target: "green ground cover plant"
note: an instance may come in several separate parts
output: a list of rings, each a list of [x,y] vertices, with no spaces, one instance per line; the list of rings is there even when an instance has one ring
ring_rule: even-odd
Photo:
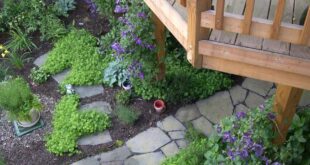
[[[111,123],[108,115],[94,111],[80,112],[77,111],[79,103],[79,98],[75,95],[68,95],[64,96],[56,106],[55,111],[52,122],[53,130],[46,138],[46,146],[48,151],[57,155],[67,154],[71,155],[78,152],[77,147],[77,141],[81,136],[89,134],[96,132],[103,131],[109,127]]]
[[[127,124],[133,125],[136,120],[138,119],[140,114],[134,109],[123,105],[117,105],[116,110],[116,115],[120,121],[124,124],[129,125]]]
[[[72,29],[70,33],[66,36],[55,43],[53,50],[49,52],[47,60],[42,67],[42,71],[48,74],[53,75],[58,73],[66,69],[70,69],[70,73],[65,79],[63,83],[65,84],[80,85],[91,85],[98,84],[102,83],[102,69],[106,68],[110,60],[109,57],[104,58],[97,53],[96,44],[97,43],[96,38],[89,33],[85,30],[80,30]]]

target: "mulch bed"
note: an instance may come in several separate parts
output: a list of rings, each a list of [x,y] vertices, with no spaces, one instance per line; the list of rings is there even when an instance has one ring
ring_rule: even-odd
[[[39,85],[34,84],[28,77],[30,70],[34,67],[33,62],[36,58],[52,49],[52,45],[48,42],[40,42],[38,34],[34,34],[34,41],[37,45],[39,49],[33,51],[29,60],[25,65],[24,70],[13,70],[14,74],[24,77],[29,82],[34,93],[40,96],[40,98],[44,106],[41,116],[45,123],[44,127],[22,137],[15,137],[13,130],[13,124],[7,121],[5,114],[0,110],[0,154],[2,154],[8,165],[39,165],[43,164],[52,165],[69,164],[83,158],[101,153],[115,148],[115,140],[120,140],[125,141],[148,128],[156,125],[156,122],[171,114],[174,114],[181,105],[168,105],[165,113],[159,115],[154,112],[151,100],[147,101],[137,98],[132,101],[131,106],[141,113],[141,115],[137,122],[132,126],[121,124],[116,117],[112,117],[112,126],[109,130],[113,140],[113,142],[106,144],[94,146],[83,146],[79,148],[82,154],[76,154],[72,156],[57,156],[48,152],[45,147],[44,137],[52,130],[51,123],[55,105],[61,96],[58,91],[58,84],[53,79],[49,79],[46,83]],[[90,16],[87,7],[83,1],[77,1],[77,8],[71,13],[69,17],[64,20],[67,24],[71,24],[74,20],[76,26],[80,28],[84,28],[90,31],[96,36],[107,33],[109,29],[108,23],[106,19],[99,16]],[[84,104],[100,100],[109,102],[113,109],[115,106],[114,94],[121,89],[119,88],[105,88],[104,93],[90,98],[81,99],[81,104]],[[0,42],[3,43],[8,39],[6,34],[1,34]],[[78,22],[84,22],[83,26],[79,25]]]

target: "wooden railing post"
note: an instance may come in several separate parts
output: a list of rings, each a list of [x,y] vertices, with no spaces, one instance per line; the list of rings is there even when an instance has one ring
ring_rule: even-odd
[[[210,9],[212,4],[211,0],[187,0],[187,4],[188,22],[188,55],[186,56],[190,57],[192,65],[197,68],[201,68],[202,66],[202,57],[198,52],[198,43],[199,41],[204,39],[208,39],[209,33],[209,29],[201,27],[201,13]]]
[[[276,97],[275,95],[274,105],[273,109],[276,114],[276,124],[275,128],[276,132],[276,138],[274,139],[274,143],[279,145],[284,143],[286,140],[286,136],[291,123],[296,111],[297,106],[300,100],[303,90],[301,89],[288,86],[279,84],[277,86]]]
[[[157,80],[161,80],[164,79],[165,75],[165,64],[163,59],[166,54],[165,47],[166,35],[165,30],[165,26],[161,21],[156,15],[157,14],[152,13],[153,20],[155,27],[155,35],[156,43],[157,53],[157,57],[159,68],[159,72],[157,76]]]

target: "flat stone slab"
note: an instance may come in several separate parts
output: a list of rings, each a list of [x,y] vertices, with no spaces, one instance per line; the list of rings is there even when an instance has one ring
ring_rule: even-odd
[[[174,117],[170,115],[171,116],[166,117],[164,120],[160,121],[157,122],[157,127],[161,128],[163,130],[168,132],[171,131],[186,130],[186,129],[180,121],[179,121]]]
[[[250,78],[246,78],[243,83],[242,86],[243,87],[252,91],[258,94],[263,96],[267,96],[268,92],[269,92],[273,85],[273,83],[259,80],[254,79]]]
[[[303,94],[300,101],[299,106],[306,106],[310,105],[310,91],[308,91],[304,90]]]
[[[194,128],[205,135],[208,136],[212,133],[213,129],[213,125],[205,118],[203,117],[201,117],[193,121],[192,122]]]
[[[75,90],[77,94],[80,94],[78,95],[82,98],[91,97],[96,95],[101,94],[104,92],[104,88],[100,85],[96,85],[98,86],[82,86],[74,87]]]
[[[187,147],[188,145],[188,141],[184,139],[180,140],[176,140],[176,142],[180,149],[183,149]]]
[[[170,143],[166,145],[161,148],[162,152],[168,157],[169,157],[173,156],[179,152],[179,149],[177,145],[173,140],[171,143],[170,141]]]
[[[145,153],[152,152],[158,149],[166,144],[171,141],[169,137],[161,130],[160,129],[155,127],[152,127],[147,130],[137,135],[131,139],[126,142],[126,144],[132,152],[137,153]]]
[[[111,114],[112,113],[112,109],[110,104],[107,102],[101,101],[97,101],[95,102],[91,102],[93,103],[83,105],[80,107],[80,111],[85,111],[83,112],[94,110],[101,113]]]
[[[112,142],[112,139],[110,135],[109,131],[105,131],[105,132],[92,135],[90,135],[83,137],[78,140],[78,144],[81,145],[96,145],[103,144],[107,143]]]
[[[168,134],[171,138],[171,139],[175,140],[180,139],[184,139],[185,137],[185,133],[186,135],[185,131],[175,131],[171,132],[168,132]]]
[[[234,105],[236,105],[240,103],[244,102],[245,99],[247,94],[247,90],[246,90],[240,86],[238,85],[236,86],[235,86],[229,90],[232,100]]]
[[[154,152],[145,154],[137,155],[133,156],[126,160],[124,164],[127,165],[160,165],[160,163],[164,160],[165,156],[160,151],[158,152]]]
[[[35,65],[39,67],[44,66],[42,65],[46,62],[48,55],[48,53],[47,53],[43,55],[42,55],[35,60],[34,63]]]
[[[187,105],[183,107],[180,108],[175,115],[175,116],[179,121],[184,122],[190,121],[197,118],[201,115],[196,105],[194,104],[190,105]]]
[[[56,81],[57,81],[58,84],[62,83],[67,76],[70,72],[70,69],[66,69],[66,70],[51,77]]]
[[[232,115],[234,107],[233,107],[229,92],[225,91],[223,92],[219,92],[212,96],[207,99],[196,102],[196,104],[201,114],[212,122],[215,123],[219,123],[222,118]]]
[[[251,108],[255,108],[264,103],[265,101],[265,99],[257,94],[253,93],[254,92],[249,92],[249,93],[245,101],[245,102],[247,106],[247,107]]]
[[[236,106],[235,109],[235,113],[240,112],[248,112],[249,111],[249,107],[248,109],[245,105],[242,104],[240,104]]]
[[[79,161],[72,163],[72,165],[100,165],[100,162],[92,157],[88,157],[88,158],[83,159]]]

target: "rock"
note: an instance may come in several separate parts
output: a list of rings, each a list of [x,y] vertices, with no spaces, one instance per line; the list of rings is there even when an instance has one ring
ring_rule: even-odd
[[[161,148],[162,152],[168,157],[169,157],[173,156],[179,152],[179,149],[175,142],[174,141],[166,145]]]
[[[126,160],[124,164],[127,165],[160,165],[161,161],[163,161],[165,157],[161,152],[154,152],[150,153],[138,155],[133,156]]]
[[[234,105],[236,105],[240,103],[244,102],[245,98],[246,98],[247,90],[244,89],[240,86],[238,85],[234,87],[229,90],[232,100]]]
[[[177,120],[177,119],[172,116],[170,116],[166,117],[163,121],[158,121],[157,123],[157,127],[161,128],[163,130],[168,132],[169,131],[175,131],[182,130],[186,130],[186,129],[182,124],[182,123]]]
[[[171,138],[171,139],[175,140],[180,139],[184,139],[185,137],[185,131],[175,131],[171,132],[168,132],[168,133]]]
[[[111,105],[107,102],[101,101],[97,101],[95,102],[91,102],[93,103],[83,105],[80,107],[80,111],[85,111],[83,112],[87,111],[94,110],[98,112],[109,114],[111,114],[112,110]]]
[[[132,154],[127,146],[122,146],[122,147],[114,149],[114,150],[100,154],[96,156],[95,155],[95,159],[99,160],[101,164],[105,164],[109,162],[116,162],[123,161],[132,155]]]
[[[247,107],[251,108],[255,108],[264,103],[265,99],[262,97],[252,92],[249,92],[248,96],[245,101],[245,102],[247,106]]]
[[[196,104],[201,114],[212,122],[214,123],[218,123],[224,117],[232,115],[234,107],[233,107],[231,99],[229,93],[226,91],[222,92],[219,92],[212,96],[207,99],[199,101]]]
[[[47,53],[43,55],[42,55],[35,60],[34,63],[36,66],[41,67],[43,66],[47,59],[48,55],[48,53]]]
[[[235,108],[234,112],[236,113],[239,112],[248,112],[249,111],[249,107],[248,109],[245,105],[242,104],[238,104]]]
[[[124,161],[114,161],[112,162],[105,162],[102,164],[100,165],[123,165],[124,163]]]
[[[101,94],[104,92],[104,88],[100,85],[96,85],[98,86],[83,86],[75,87],[75,90],[77,94],[80,94],[78,95],[82,98],[91,97],[96,95]]]
[[[73,165],[100,165],[100,162],[93,157],[90,157],[83,159],[74,163],[71,164]]]
[[[268,92],[269,92],[273,85],[273,83],[259,80],[248,78],[246,78],[243,83],[242,85],[243,87],[252,91],[258,94],[263,96],[267,96]]]
[[[180,140],[176,140],[176,142],[180,149],[183,149],[187,147],[188,145],[188,141],[187,141],[184,139]]]
[[[183,107],[180,108],[175,115],[175,116],[179,121],[184,122],[190,121],[197,118],[201,115],[196,105],[194,104],[190,105],[187,105]]]
[[[308,91],[304,90],[303,94],[300,101],[299,106],[306,106],[310,105],[310,91]]]
[[[68,70],[64,70],[64,71],[53,76],[51,77],[56,81],[57,81],[58,84],[62,83],[67,76],[70,72],[70,69],[66,69]]]
[[[137,135],[131,139],[126,142],[126,144],[132,152],[137,153],[143,153],[152,152],[158,149],[166,144],[171,141],[169,137],[161,130],[158,128],[152,127],[147,130]]]
[[[81,138],[81,139],[78,140],[78,144],[81,145],[94,145],[103,144],[107,143],[112,142],[112,139],[110,135],[109,131],[105,131],[105,132],[93,135],[89,135]]]
[[[205,135],[208,136],[212,133],[213,129],[213,125],[206,119],[203,117],[201,117],[193,121],[192,122],[194,128]]]

